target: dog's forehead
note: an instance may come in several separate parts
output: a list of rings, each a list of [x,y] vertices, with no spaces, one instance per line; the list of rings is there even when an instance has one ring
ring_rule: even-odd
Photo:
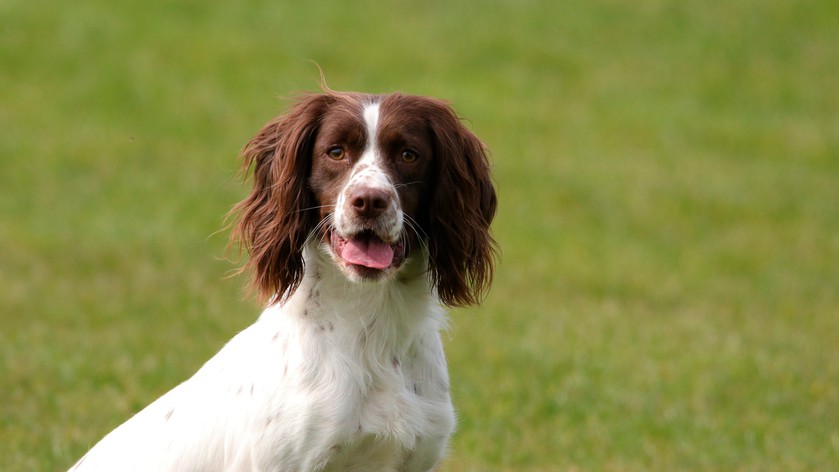
[[[350,143],[367,140],[367,130],[362,120],[358,118],[356,114],[341,114],[339,115],[327,113],[322,121],[318,135],[321,140],[326,140],[331,142],[323,144],[338,144],[338,141]]]
[[[367,140],[368,133],[362,117],[363,109],[362,105],[355,103],[342,101],[334,104],[326,109],[323,114],[319,119],[317,136],[319,141],[324,145],[338,144],[340,142],[350,143],[353,145],[360,144]]]
[[[395,93],[387,95],[371,95],[351,94],[339,96],[329,103],[319,120],[317,136],[318,152],[323,152],[326,147],[333,145],[345,145],[359,153],[360,160],[370,164],[377,160],[382,165],[387,157],[405,146],[425,154],[429,155],[432,137],[430,120],[433,120],[434,104],[420,97]]]
[[[384,100],[380,106],[378,129],[378,137],[383,145],[401,143],[410,147],[414,147],[428,144],[431,134],[433,115],[432,110],[423,107],[421,103],[411,100]]]

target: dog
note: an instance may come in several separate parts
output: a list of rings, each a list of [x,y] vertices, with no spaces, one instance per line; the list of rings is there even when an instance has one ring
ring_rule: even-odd
[[[72,467],[71,471],[428,471],[439,467],[455,425],[446,361],[439,333],[447,326],[444,308],[479,304],[491,284],[497,248],[489,227],[498,206],[485,146],[462,122],[447,103],[433,98],[395,93],[383,95],[325,91],[301,96],[286,113],[268,122],[241,152],[245,176],[252,174],[253,190],[233,210],[231,243],[249,256],[241,271],[251,274],[251,287],[268,306],[256,322],[233,338],[191,378],[168,392],[103,438]]]

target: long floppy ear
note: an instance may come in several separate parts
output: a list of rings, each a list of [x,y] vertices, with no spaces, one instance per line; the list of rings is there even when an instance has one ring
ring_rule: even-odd
[[[489,231],[497,206],[496,194],[490,175],[490,167],[483,143],[461,123],[454,111],[442,101],[430,100],[432,111],[428,116],[435,143],[435,157],[437,168],[436,180],[428,220],[428,235],[429,263],[432,279],[442,302],[450,306],[464,306],[480,303],[492,280],[496,251],[496,244]]]
[[[248,271],[252,273],[251,288],[262,297],[273,302],[279,301],[284,294],[290,295],[300,284],[304,271],[303,250],[307,237],[317,224],[317,212],[310,210],[314,205],[314,197],[307,184],[310,168],[313,141],[328,101],[326,95],[307,95],[298,101],[287,114],[279,116],[268,122],[258,134],[250,140],[242,151],[243,171],[246,177],[253,167],[253,188],[250,194],[230,211],[235,218],[235,225],[231,234],[231,245],[249,251],[249,260],[240,272]]]

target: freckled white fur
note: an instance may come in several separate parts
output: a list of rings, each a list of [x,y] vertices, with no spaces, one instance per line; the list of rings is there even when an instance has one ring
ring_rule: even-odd
[[[427,277],[426,253],[408,259],[396,274],[380,281],[351,282],[334,263],[325,247],[314,241],[304,251],[306,273],[300,287],[291,295],[264,311],[257,322],[238,334],[191,378],[173,389],[102,439],[70,470],[77,471],[396,471],[415,472],[432,470],[439,464],[455,422],[449,393],[447,369],[439,333],[445,326],[445,316]],[[359,162],[369,166],[354,174],[347,186],[360,182],[392,186],[377,163],[375,144]],[[371,132],[376,129],[378,105],[367,107],[363,116]],[[393,231],[402,231],[401,209],[389,222]],[[342,221],[336,209],[336,224]]]

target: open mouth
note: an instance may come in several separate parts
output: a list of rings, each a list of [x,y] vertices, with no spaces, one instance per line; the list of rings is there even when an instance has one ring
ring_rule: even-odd
[[[348,265],[375,271],[382,271],[392,267],[398,267],[405,260],[405,244],[401,241],[392,244],[384,241],[372,231],[366,230],[350,237],[342,237],[333,230],[330,234],[330,242],[333,252]]]

